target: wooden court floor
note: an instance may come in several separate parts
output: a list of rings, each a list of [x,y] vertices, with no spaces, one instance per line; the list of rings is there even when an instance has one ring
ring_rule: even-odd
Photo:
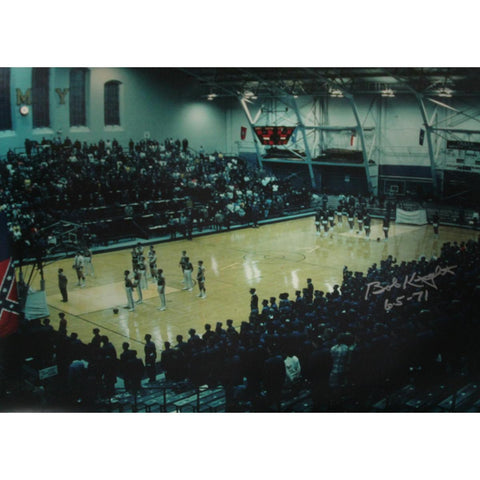
[[[52,326],[58,327],[58,312],[65,311],[68,324],[68,333],[76,332],[84,343],[90,342],[93,328],[98,327],[102,334],[107,335],[119,352],[125,340],[143,357],[144,335],[150,333],[159,350],[163,349],[163,342],[170,341],[174,346],[177,333],[188,339],[188,330],[193,327],[201,334],[205,323],[210,323],[213,329],[219,320],[224,326],[227,319],[232,318],[235,326],[248,319],[250,298],[249,289],[255,286],[260,300],[288,292],[293,299],[295,290],[304,288],[307,278],[312,278],[316,289],[330,291],[335,284],[341,284],[342,270],[346,264],[353,271],[366,271],[371,264],[392,255],[400,261],[439,254],[441,246],[446,241],[476,239],[479,235],[475,231],[450,227],[441,227],[439,238],[434,238],[431,226],[391,225],[388,242],[384,241],[380,221],[373,219],[370,240],[366,239],[363,233],[351,232],[345,222],[337,226],[326,236],[316,236],[313,216],[261,226],[256,229],[251,228],[201,236],[190,241],[182,240],[154,244],[158,259],[158,267],[164,270],[167,287],[167,309],[159,312],[160,301],[154,283],[150,281],[148,290],[143,292],[144,301],[132,313],[124,308],[127,302],[123,281],[124,269],[131,269],[130,248],[114,252],[93,254],[95,276],[86,276],[86,287],[77,287],[72,258],[55,261],[45,267],[46,292]],[[186,250],[195,268],[198,260],[203,260],[206,268],[207,299],[199,299],[196,285],[193,292],[182,291],[182,275],[179,263],[182,250]],[[64,268],[68,278],[69,302],[62,303],[57,281],[57,268]],[[39,279],[37,275],[32,284],[35,289],[39,289]],[[119,307],[119,314],[113,314],[114,307]]]

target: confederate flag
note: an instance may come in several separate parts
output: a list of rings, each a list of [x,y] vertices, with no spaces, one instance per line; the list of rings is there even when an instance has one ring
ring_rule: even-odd
[[[6,337],[13,333],[18,329],[19,321],[19,306],[17,294],[17,290],[15,272],[9,246],[10,240],[5,213],[0,213],[0,338]]]

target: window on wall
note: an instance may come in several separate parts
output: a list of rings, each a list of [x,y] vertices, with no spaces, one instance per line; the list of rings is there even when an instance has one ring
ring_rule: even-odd
[[[119,100],[119,96],[120,82],[116,81],[110,81],[104,84],[104,115],[105,125],[108,126],[120,125]]]
[[[0,68],[0,131],[5,130],[11,130],[12,128],[11,110],[10,93],[10,68]]]
[[[32,68],[32,88],[33,118],[33,128],[50,127],[49,104],[49,80],[50,72],[48,68]]]
[[[70,74],[69,106],[70,108],[70,126],[86,126],[86,89],[87,73],[86,69],[71,69]]]

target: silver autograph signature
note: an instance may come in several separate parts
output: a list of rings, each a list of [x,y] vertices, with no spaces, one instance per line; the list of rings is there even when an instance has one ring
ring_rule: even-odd
[[[458,267],[456,265],[444,267],[436,266],[435,271],[423,276],[419,276],[416,272],[410,275],[406,275],[402,281],[394,277],[390,284],[384,285],[377,281],[368,283],[366,287],[365,296],[365,300],[368,300],[370,294],[375,295],[379,295],[385,292],[390,292],[395,289],[402,290],[406,290],[408,286],[417,289],[429,288],[438,289],[435,280],[437,277],[447,275],[455,275],[454,269]],[[393,306],[399,306],[403,304],[404,295],[397,298],[396,302],[390,303],[387,298],[385,302],[385,308],[388,312]],[[419,301],[421,300],[424,293],[426,301],[428,298],[428,290],[418,292],[414,292],[411,296],[407,297],[407,301],[415,297]]]

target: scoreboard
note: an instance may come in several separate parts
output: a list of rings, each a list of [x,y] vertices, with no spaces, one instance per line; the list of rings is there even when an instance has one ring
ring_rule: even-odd
[[[258,126],[254,128],[255,132],[260,141],[263,145],[286,145],[290,138],[296,127],[278,126]]]

